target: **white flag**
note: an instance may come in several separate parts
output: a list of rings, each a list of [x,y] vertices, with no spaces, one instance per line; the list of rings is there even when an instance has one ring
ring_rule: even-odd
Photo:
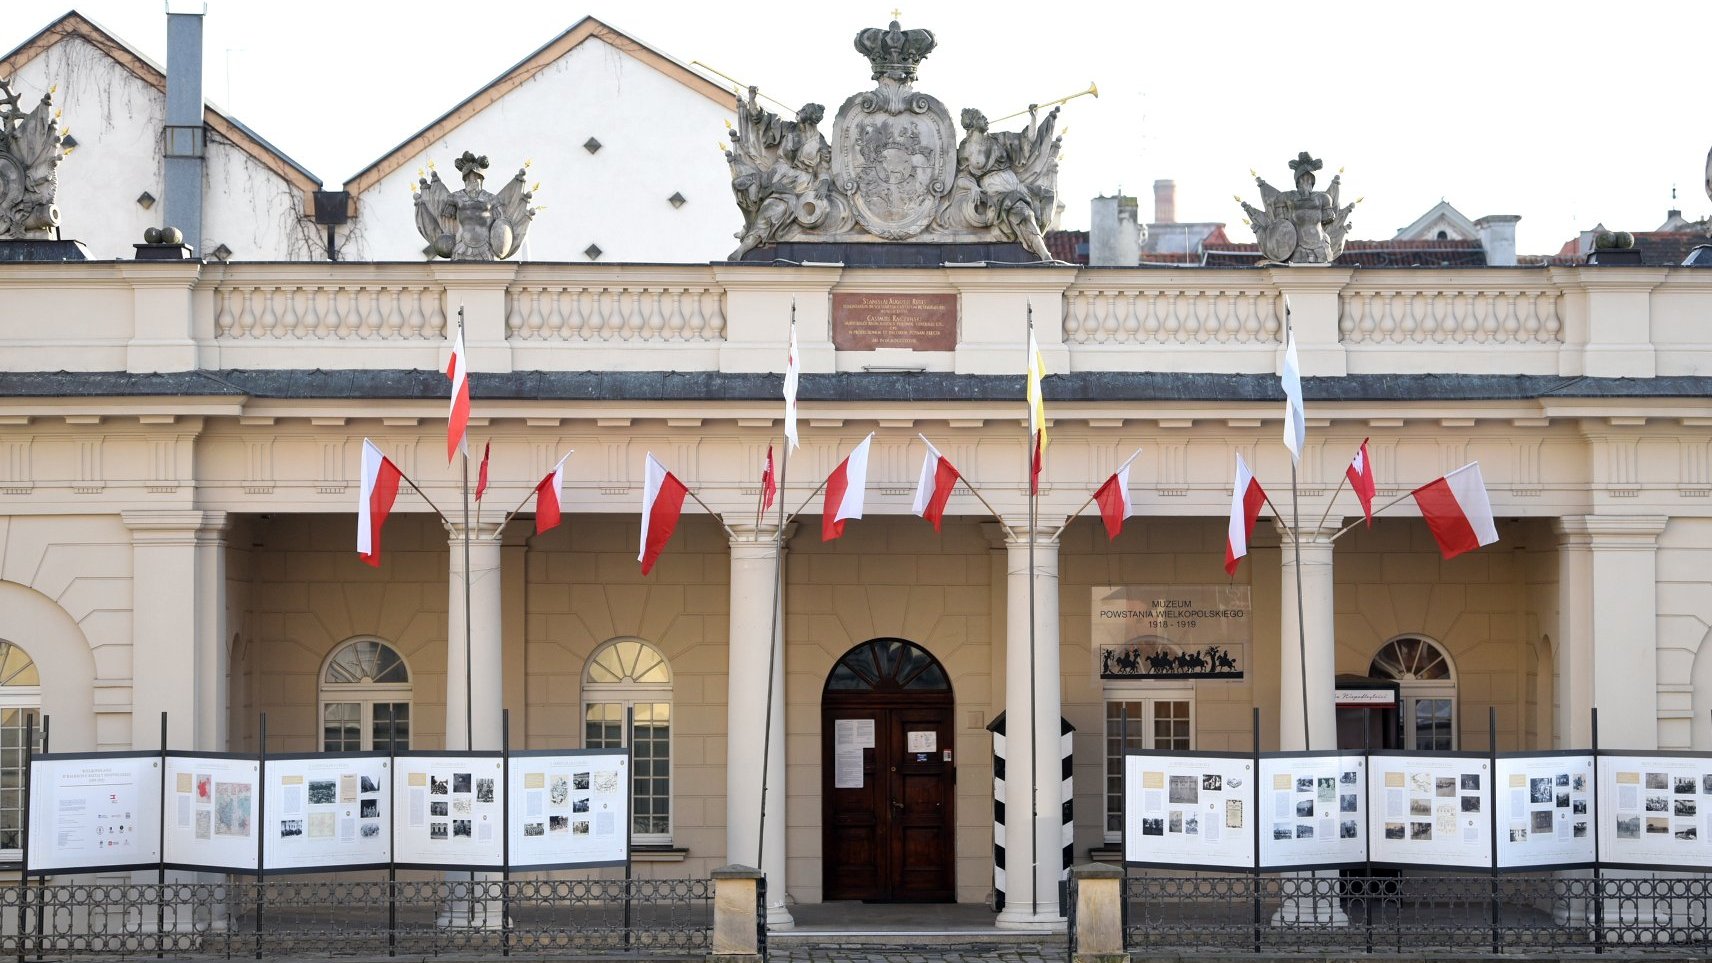
[[[1286,344],[1281,377],[1283,390],[1286,396],[1286,409],[1284,418],[1283,441],[1292,453],[1293,458],[1299,465],[1302,449],[1305,442],[1305,413],[1297,352],[1292,330],[1288,323],[1289,307],[1286,301]]]
[[[785,403],[784,432],[792,451],[800,446],[797,427],[797,395],[800,372],[800,363],[797,344],[796,325],[793,318],[790,330],[789,350],[784,380],[783,394]]]

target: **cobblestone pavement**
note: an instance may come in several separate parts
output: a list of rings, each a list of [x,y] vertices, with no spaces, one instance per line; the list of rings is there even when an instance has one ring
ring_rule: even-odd
[[[771,963],[921,963],[1062,963],[1068,959],[1067,943],[1062,937],[1043,941],[960,943],[874,944],[769,940],[768,956]]]

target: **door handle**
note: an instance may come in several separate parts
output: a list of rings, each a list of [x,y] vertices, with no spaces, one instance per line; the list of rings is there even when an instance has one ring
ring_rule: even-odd
[[[891,802],[892,808],[900,810],[904,809],[904,805],[898,800],[894,799]]]

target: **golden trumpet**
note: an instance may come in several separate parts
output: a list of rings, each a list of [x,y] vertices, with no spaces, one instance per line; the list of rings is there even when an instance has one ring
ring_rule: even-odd
[[[1096,83],[1091,81],[1087,89],[1057,99],[1035,104],[1036,108],[1048,107],[1061,105],[1073,99],[1086,95],[1091,95],[1098,99],[1099,93]],[[1026,108],[1008,115],[994,119],[989,123],[995,123],[1026,114],[1029,110]]]

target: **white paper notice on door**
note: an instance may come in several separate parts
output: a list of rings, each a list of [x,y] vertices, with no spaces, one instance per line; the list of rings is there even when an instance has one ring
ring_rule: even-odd
[[[913,753],[937,752],[937,731],[929,730],[927,731],[911,731],[907,733],[908,752]]]
[[[861,747],[847,748],[841,746],[835,749],[835,789],[860,789],[864,786],[863,751]]]
[[[835,750],[875,748],[875,719],[838,719],[835,724]]]

